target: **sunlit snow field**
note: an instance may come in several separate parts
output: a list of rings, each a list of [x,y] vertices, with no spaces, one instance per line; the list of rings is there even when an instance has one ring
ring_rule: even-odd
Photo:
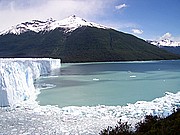
[[[140,120],[142,120],[145,115],[150,114],[165,117],[171,114],[174,107],[180,106],[180,61],[149,61],[147,62],[123,62],[101,63],[90,63],[68,64],[62,64],[62,68],[52,72],[49,76],[42,77],[36,81],[35,85],[37,89],[41,88],[41,92],[38,96],[37,101],[41,105],[28,103],[24,106],[14,109],[6,108],[0,109],[0,135],[12,135],[17,134],[28,135],[32,134],[36,135],[43,134],[60,135],[69,134],[96,135],[104,128],[115,125],[120,118],[123,122],[127,121],[133,125]]]

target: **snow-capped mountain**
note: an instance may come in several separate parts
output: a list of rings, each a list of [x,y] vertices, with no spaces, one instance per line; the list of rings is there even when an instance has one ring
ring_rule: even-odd
[[[65,19],[58,21],[57,20],[49,19],[46,21],[33,20],[28,22],[22,23],[15,26],[13,26],[1,32],[0,31],[0,35],[13,34],[19,35],[28,31],[33,31],[37,33],[43,31],[49,31],[53,30],[57,28],[63,28],[65,33],[71,32],[78,28],[83,26],[87,26],[101,28],[105,29],[108,27],[102,26],[102,25],[91,22],[87,22],[87,21],[79,17],[77,17],[74,15],[71,16]]]
[[[155,45],[159,47],[164,46],[171,47],[175,47],[180,46],[180,42],[169,40],[171,39],[162,39],[164,40],[155,41],[147,40],[148,43]]]
[[[44,21],[35,20],[28,22],[22,23],[14,26],[0,33],[0,57],[11,57],[15,58],[19,57],[23,58],[32,57],[45,58],[43,57],[60,58],[64,62],[88,62],[117,61],[139,60],[170,59],[175,59],[179,58],[177,55],[171,54],[155,46],[150,45],[143,40],[136,37],[95,23],[89,22],[81,18],[77,17],[73,15],[63,20],[58,21],[51,19]]]

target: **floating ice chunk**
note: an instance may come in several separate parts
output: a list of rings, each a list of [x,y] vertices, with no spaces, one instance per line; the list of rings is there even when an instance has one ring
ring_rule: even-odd
[[[55,84],[51,84],[43,83],[41,84],[40,82],[39,84],[35,84],[35,87],[38,89],[42,90],[43,88],[43,90],[53,88],[57,86]]]
[[[93,81],[99,81],[101,79],[97,78],[93,78]]]
[[[130,78],[136,78],[136,76],[135,75],[131,75]]]

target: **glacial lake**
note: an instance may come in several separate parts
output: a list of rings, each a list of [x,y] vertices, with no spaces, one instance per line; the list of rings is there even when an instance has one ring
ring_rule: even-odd
[[[62,67],[52,72],[50,75],[42,77],[36,81],[37,87],[42,87],[41,92],[38,96],[37,100],[40,105],[58,105],[59,107],[72,106],[88,106],[105,105],[110,106],[125,105],[128,103],[134,103],[137,101],[150,101],[156,98],[164,96],[164,92],[171,92],[175,93],[180,91],[180,60],[173,60],[169,61],[155,61],[117,62],[83,63],[62,63]],[[50,88],[46,87],[50,86]]]

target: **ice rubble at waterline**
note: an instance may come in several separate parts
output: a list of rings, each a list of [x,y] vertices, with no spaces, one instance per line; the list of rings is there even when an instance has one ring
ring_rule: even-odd
[[[129,104],[126,106],[106,106],[102,105],[89,107],[90,106],[84,106],[80,107],[74,106],[59,108],[55,106],[38,106],[40,105],[25,107],[17,108],[12,110],[0,109],[0,125],[1,131],[0,129],[0,134],[9,134],[7,135],[16,134],[49,134],[56,135],[73,134],[90,135],[88,134],[97,135],[103,128],[107,128],[107,126],[114,126],[120,118],[123,122],[127,121],[133,125],[144,118],[145,115],[151,114],[160,116],[165,117],[169,115],[173,112],[172,108],[180,105],[180,92],[175,94],[167,92],[164,97],[158,98],[150,102],[143,101],[139,101],[134,104]]]
[[[0,81],[1,91],[6,91],[7,94],[2,99],[2,94],[0,99],[7,102],[3,105],[9,104],[10,106],[21,105],[17,108],[10,107],[2,108],[0,110],[0,135],[12,135],[16,134],[20,135],[35,134],[37,135],[42,134],[60,135],[67,134],[79,134],[86,135],[92,134],[96,135],[104,128],[108,126],[114,126],[120,118],[123,122],[127,121],[133,125],[144,118],[144,116],[150,114],[165,117],[169,115],[173,112],[173,108],[180,106],[180,92],[175,94],[166,92],[164,97],[154,99],[154,100],[149,102],[145,101],[139,101],[134,104],[128,104],[125,106],[107,106],[103,105],[95,106],[84,106],[80,107],[74,106],[59,108],[55,106],[42,106],[38,105],[35,101],[36,95],[36,91],[33,84],[34,79],[38,78],[40,75],[47,74],[52,69],[60,67],[60,60],[46,59],[0,59],[0,70],[1,72],[0,77]],[[24,101],[22,105],[22,102],[25,98],[28,102]],[[9,92],[11,96],[7,96]]]

